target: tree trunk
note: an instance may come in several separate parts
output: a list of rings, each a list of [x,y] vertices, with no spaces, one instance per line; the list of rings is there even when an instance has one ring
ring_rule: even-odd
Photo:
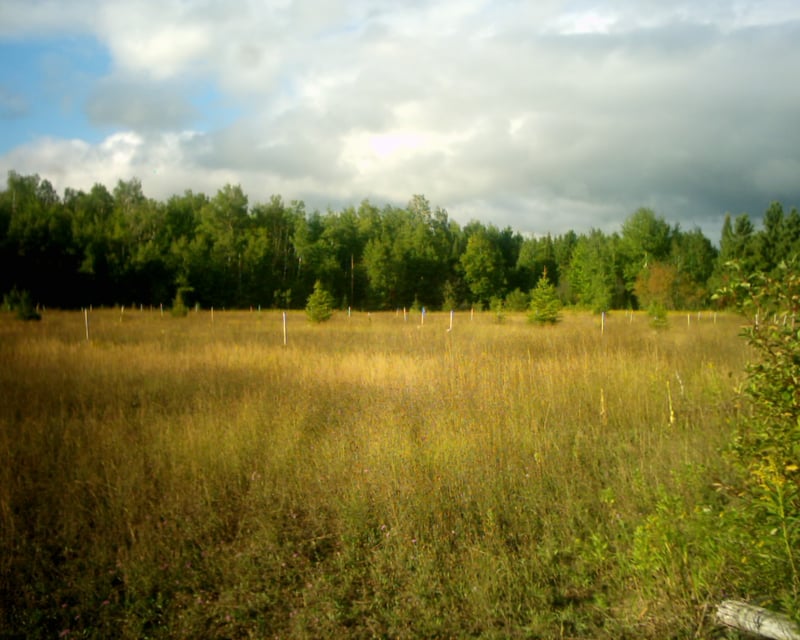
[[[756,634],[774,640],[800,640],[800,627],[786,616],[774,613],[762,608],[738,601],[726,600],[719,605],[716,612],[716,618],[719,623],[749,633]]]

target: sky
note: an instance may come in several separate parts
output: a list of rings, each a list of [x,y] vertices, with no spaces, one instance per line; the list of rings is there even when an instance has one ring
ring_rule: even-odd
[[[598,3],[581,0],[136,0],[4,0],[0,5],[0,172],[37,173],[60,191],[139,178],[146,196],[162,200],[189,189],[211,195],[227,184],[240,184],[253,205],[277,194],[323,212],[369,202],[402,206],[418,193],[462,224],[475,220],[532,234],[618,230],[625,219],[642,206],[689,231],[698,226],[716,243],[725,214],[749,213],[757,224],[771,201],[800,207],[800,3],[795,0],[624,0]]]

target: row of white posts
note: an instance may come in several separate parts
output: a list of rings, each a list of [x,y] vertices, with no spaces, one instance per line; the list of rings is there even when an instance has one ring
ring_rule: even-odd
[[[89,320],[89,308],[84,308],[85,330],[86,341],[90,341]],[[283,344],[287,345],[287,316],[286,311],[282,312],[283,332]],[[450,310],[448,333],[453,330],[454,322],[454,310]],[[601,335],[604,335],[606,316],[606,312],[601,312]],[[426,313],[424,306],[421,311],[420,325],[424,325]],[[408,311],[404,306],[403,311],[404,322],[408,321]],[[210,309],[211,324],[213,324],[214,320],[214,310],[213,305]],[[120,311],[120,322],[122,322],[125,308],[123,305]],[[691,314],[687,314],[687,326],[691,325]],[[474,320],[474,308],[470,310],[470,320]],[[630,312],[628,321],[632,322],[634,313]],[[716,324],[717,316],[716,311],[713,316],[714,324]],[[348,318],[351,317],[351,308],[348,306]],[[160,307],[160,312],[163,317],[163,303]],[[699,322],[701,312],[697,312],[697,317]],[[258,311],[261,310],[259,305]],[[367,317],[371,317],[369,313]]]

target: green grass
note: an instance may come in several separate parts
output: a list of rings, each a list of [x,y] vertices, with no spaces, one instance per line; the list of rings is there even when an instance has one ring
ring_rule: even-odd
[[[675,589],[646,574],[648,546],[633,548],[653,513],[669,497],[690,509],[707,499],[712,483],[727,472],[718,452],[730,438],[747,351],[738,337],[739,319],[728,315],[673,316],[668,330],[652,330],[646,314],[612,314],[602,335],[598,317],[568,312],[556,327],[531,327],[523,315],[510,314],[501,326],[488,314],[458,314],[449,333],[449,314],[409,314],[338,314],[323,326],[310,325],[301,312],[288,314],[288,344],[284,346],[279,312],[200,312],[182,318],[128,309],[93,311],[87,343],[82,313],[48,312],[34,325],[0,314],[0,603],[0,637],[298,637],[541,637],[686,638],[707,629],[711,583],[668,602]],[[703,574],[687,560],[689,577]]]

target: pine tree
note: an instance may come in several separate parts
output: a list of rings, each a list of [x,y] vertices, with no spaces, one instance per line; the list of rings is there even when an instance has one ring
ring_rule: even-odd
[[[329,320],[333,313],[334,300],[332,295],[328,291],[324,289],[320,281],[316,280],[313,293],[307,298],[306,313],[309,319],[313,322],[319,323]]]
[[[548,278],[546,269],[545,269],[536,286],[531,292],[530,312],[528,317],[530,322],[541,324],[554,324],[560,320],[561,304],[555,288]]]

